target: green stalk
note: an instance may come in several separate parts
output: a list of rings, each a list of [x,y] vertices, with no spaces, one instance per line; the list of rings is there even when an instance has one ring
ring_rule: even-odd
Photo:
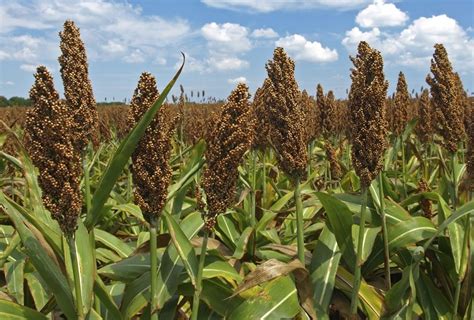
[[[202,277],[205,259],[207,247],[208,237],[208,232],[206,229],[204,236],[202,244],[199,262],[198,272],[196,282],[196,286],[193,298],[193,302],[191,320],[197,320],[198,318],[198,314],[200,301],[200,297],[202,290]]]
[[[308,178],[311,174],[311,159],[313,147],[313,141],[311,141],[308,145],[308,164],[307,166]]]
[[[77,318],[80,320],[85,319],[83,312],[82,296],[82,292],[80,282],[80,277],[81,277],[79,269],[77,253],[76,246],[75,238],[72,234],[71,236],[67,236],[67,240],[70,252],[72,266],[73,270],[73,274],[75,290],[75,294]]]
[[[87,163],[87,156],[85,156],[83,160],[84,181],[85,194],[86,208],[86,212],[88,213],[91,207],[91,199],[90,180],[90,174]]]
[[[266,191],[266,183],[267,185],[266,178],[266,151],[264,148],[262,151],[262,204],[261,202],[262,208],[265,207]]]
[[[468,244],[470,237],[469,233],[470,229],[470,221],[469,216],[464,218],[464,230],[463,245],[461,259],[461,266],[465,265],[465,261],[470,254],[466,255]],[[453,185],[452,200],[453,208],[453,212],[456,211],[457,203],[457,182],[455,168],[455,160],[456,154],[452,152],[451,156],[452,178]],[[453,309],[453,314],[457,315],[458,311],[460,296],[461,289],[463,280],[463,276],[458,274],[458,280],[456,284],[454,300]]]
[[[150,280],[151,284],[150,301],[150,308],[151,320],[158,320],[157,307],[157,301],[156,297],[157,289],[157,226],[157,222],[154,218],[150,224],[150,230],[149,228],[150,238],[150,274],[151,278]]]
[[[358,294],[361,282],[361,274],[362,256],[362,252],[363,240],[365,229],[365,217],[367,202],[367,187],[363,186],[362,191],[362,202],[360,215],[359,230],[357,244],[356,260],[354,280],[352,292],[351,303],[351,315],[357,315],[358,298]]]
[[[403,138],[403,136],[400,136],[400,146],[402,154],[402,181],[404,194],[404,198],[407,198],[408,194],[407,196],[406,177],[406,172],[405,153],[405,149],[403,143],[404,143]]]
[[[298,257],[302,264],[305,265],[305,256],[304,251],[305,253],[304,240],[303,209],[302,202],[300,194],[300,178],[297,178],[295,182],[294,201],[295,199],[296,208],[297,230],[297,247]]]
[[[255,228],[256,222],[256,192],[257,160],[257,150],[252,150],[251,153],[251,166],[250,170],[251,174],[251,179],[250,202],[250,225]],[[252,234],[249,240],[249,256],[253,259],[255,251],[255,231],[252,231]]]
[[[390,267],[390,259],[388,241],[388,231],[386,221],[385,208],[384,201],[383,178],[383,170],[379,175],[379,188],[380,206],[380,210],[382,222],[382,230],[384,249],[384,265],[386,285],[389,290],[391,288]]]

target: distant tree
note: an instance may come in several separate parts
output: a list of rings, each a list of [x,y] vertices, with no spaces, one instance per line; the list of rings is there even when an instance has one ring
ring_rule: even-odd
[[[31,101],[28,99],[24,99],[26,98],[20,97],[15,96],[10,98],[8,104],[11,106],[27,106],[31,105]]]
[[[0,107],[7,107],[9,104],[8,99],[6,97],[2,96],[0,96]]]
[[[202,96],[204,99],[205,95],[205,90],[202,90]]]

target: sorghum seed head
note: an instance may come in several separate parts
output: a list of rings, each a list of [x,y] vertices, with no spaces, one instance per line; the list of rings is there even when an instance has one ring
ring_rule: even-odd
[[[459,91],[455,76],[445,48],[442,44],[435,44],[435,50],[431,64],[431,71],[432,75],[428,75],[426,80],[430,87],[436,122],[435,130],[444,138],[444,145],[449,152],[453,153],[457,151],[458,143],[464,135],[463,119],[462,114],[463,111],[459,103]]]
[[[294,70],[295,66],[293,60],[289,58],[281,47],[277,47],[274,51],[273,60],[268,61],[266,67],[270,83],[269,90],[268,117],[271,127],[270,134],[272,143],[275,149],[279,165],[286,174],[293,180],[306,178],[306,169],[308,158],[305,141],[304,116],[302,109],[299,103],[299,91],[297,83],[294,76]]]
[[[212,229],[218,215],[225,212],[235,199],[235,191],[239,173],[238,168],[245,153],[251,146],[254,129],[254,124],[247,85],[240,83],[232,92],[224,106],[208,140],[206,155],[206,167],[203,173],[203,180],[202,184],[206,195],[207,211],[205,217],[206,229]]]
[[[255,121],[255,129],[254,136],[252,144],[252,149],[259,149],[264,150],[268,145],[268,140],[270,127],[268,121],[267,115],[268,103],[268,94],[270,85],[270,81],[267,77],[263,83],[262,87],[258,88],[255,94],[254,99],[252,105]]]
[[[135,186],[135,201],[141,209],[146,220],[149,222],[160,215],[166,202],[168,188],[172,174],[169,162],[172,148],[171,140],[175,127],[176,121],[171,114],[170,107],[165,105],[161,107],[147,128],[144,135],[140,140],[132,156],[131,172]],[[129,111],[129,118],[130,128],[137,124],[144,114],[153,104],[158,99],[159,95],[155,78],[149,73],[146,72],[141,74],[138,84],[133,96]]]
[[[39,66],[35,75],[35,82],[30,91],[30,98],[33,103],[33,108],[28,112],[25,127],[26,148],[34,164],[39,170],[39,183],[42,189],[42,197],[44,205],[58,222],[63,232],[68,236],[72,236],[77,226],[77,220],[80,214],[82,206],[82,195],[80,189],[80,183],[82,172],[81,156],[73,146],[75,135],[71,132],[72,120],[66,106],[60,101],[59,96],[54,87],[53,80],[45,66]]]
[[[67,20],[64,24],[64,30],[58,34],[61,38],[60,47],[62,53],[59,59],[61,76],[63,81],[65,98],[67,107],[72,116],[73,122],[73,131],[76,136],[74,143],[77,149],[82,151],[87,145],[88,141],[92,141],[96,145],[98,142],[98,115],[94,96],[91,83],[89,79],[87,58],[84,44],[81,39],[79,30],[72,20]]]
[[[424,89],[421,95],[419,100],[418,111],[418,121],[415,130],[417,135],[419,139],[422,143],[427,143],[431,141],[433,136],[433,126],[432,122],[433,112],[429,95],[428,89]]]
[[[385,101],[388,87],[388,83],[385,79],[383,71],[383,60],[380,52],[370,47],[366,42],[362,41],[358,47],[358,53],[356,57],[351,57],[354,67],[351,74],[352,83],[349,95],[349,104],[351,125],[352,155],[352,161],[356,172],[360,178],[362,186],[366,188],[378,174],[382,168],[382,160],[384,152],[387,146],[386,138],[387,130],[387,125],[385,117]]]
[[[410,98],[407,85],[404,74],[400,71],[399,75],[395,94],[393,116],[393,125],[392,129],[394,133],[398,136],[402,134],[404,130],[408,120],[408,110],[410,102]]]

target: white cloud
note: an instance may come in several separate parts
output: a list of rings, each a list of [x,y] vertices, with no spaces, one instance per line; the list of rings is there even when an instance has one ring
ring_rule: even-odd
[[[368,28],[390,26],[397,26],[404,25],[408,19],[408,15],[395,6],[393,3],[387,3],[383,0],[375,0],[373,4],[371,4],[367,7],[358,13],[356,17],[356,21],[361,27]]]
[[[327,62],[334,61],[338,59],[338,54],[336,50],[327,48],[322,46],[322,44],[316,41],[312,42],[306,39],[301,35],[297,34],[293,34],[279,39],[274,43],[278,46],[285,48],[289,54],[293,56],[295,60],[300,60],[314,62]]]
[[[243,52],[247,51],[251,49],[251,44],[248,38],[248,29],[238,24],[229,23],[219,24],[212,22],[204,25],[201,29],[202,34],[208,42],[209,46],[215,49],[220,51],[239,52]]]
[[[233,70],[239,70],[245,68],[247,68],[249,65],[248,61],[235,57],[225,57],[227,56],[220,57],[216,56],[218,57],[211,57],[207,62],[210,69],[216,69],[220,71]]]
[[[20,67],[21,70],[28,72],[32,72],[32,73],[36,72],[37,66],[38,65],[28,64],[21,64]]]
[[[124,61],[128,63],[141,63],[145,62],[145,57],[142,51],[138,49],[135,49],[135,50],[123,58]]]
[[[342,44],[350,51],[354,51],[358,43],[363,40],[368,42],[372,46],[381,51],[385,58],[401,65],[429,67],[429,62],[434,50],[433,46],[437,43],[441,43],[446,47],[450,60],[456,65],[463,69],[467,66],[474,67],[474,39],[470,37],[466,31],[460,26],[456,20],[444,14],[438,16],[426,17],[421,17],[415,20],[408,26],[399,33],[383,33],[377,27],[365,32],[356,27],[346,32],[346,37],[342,40]]]
[[[108,40],[106,44],[102,45],[102,49],[107,52],[110,53],[114,54],[117,53],[122,53],[126,51],[127,50],[127,46],[115,40]]]
[[[0,61],[5,60],[9,58],[10,58],[10,54],[2,50],[0,50]]]
[[[371,0],[277,0],[279,1],[271,0],[200,0],[208,6],[222,9],[239,10],[243,9],[246,10],[256,11],[265,13],[280,10],[302,10],[324,8],[351,9],[371,2]]]
[[[166,65],[167,61],[165,58],[161,57],[158,57],[154,59],[153,63],[159,65]]]
[[[269,39],[278,37],[279,36],[277,32],[276,32],[271,28],[263,28],[259,29],[255,29],[252,33],[251,36],[254,38],[265,38]]]
[[[233,79],[228,79],[228,83],[233,84],[243,83],[247,83],[247,79],[245,77],[241,76]]]
[[[7,80],[9,81],[0,82],[0,85],[5,86],[10,86],[14,85],[14,82],[12,81]]]
[[[8,49],[2,48],[8,54],[9,58],[22,61],[33,58],[34,54],[42,59],[56,60],[59,53],[58,47],[59,39],[57,33],[61,30],[63,22],[67,19],[73,19],[80,29],[82,38],[86,45],[89,58],[98,58],[102,60],[121,58],[125,59],[136,50],[140,50],[145,60],[154,59],[158,52],[165,55],[169,53],[164,49],[181,43],[188,36],[190,29],[188,21],[177,18],[165,18],[155,15],[150,15],[143,11],[139,6],[120,1],[108,0],[91,1],[87,0],[57,0],[53,1],[43,0],[33,0],[29,1],[3,1],[0,5],[0,34],[4,34],[0,40],[4,43],[11,43],[14,37],[19,35],[28,36],[29,30],[43,31],[44,39],[35,49],[28,43],[17,43],[21,48]]]

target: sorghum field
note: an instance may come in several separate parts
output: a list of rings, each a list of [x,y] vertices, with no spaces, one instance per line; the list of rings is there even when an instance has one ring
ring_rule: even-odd
[[[294,76],[294,63],[280,47],[261,69],[268,75],[256,93],[249,93],[247,85],[238,83],[225,103],[201,104],[187,102],[183,90],[180,99],[165,99],[169,91],[179,79],[181,68],[165,88],[158,89],[154,74],[142,73],[130,105],[97,107],[88,73],[85,47],[75,23],[67,20],[60,35],[60,70],[65,96],[60,98],[47,67],[38,66],[30,93],[32,108],[1,108],[0,163],[0,313],[2,319],[360,319],[473,319],[473,253],[474,129],[473,100],[467,95],[443,45],[434,43],[432,63],[427,66],[426,88],[410,95],[404,74],[400,71],[396,93],[388,98],[381,53],[362,41],[352,61],[351,86],[348,97],[342,100],[320,85],[312,92],[300,91]]]

